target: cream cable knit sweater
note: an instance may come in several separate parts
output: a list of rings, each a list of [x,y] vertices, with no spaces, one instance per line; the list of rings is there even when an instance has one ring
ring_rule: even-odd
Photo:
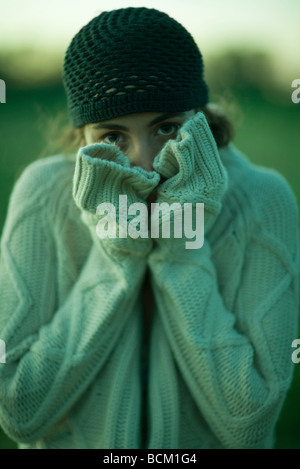
[[[97,162],[82,152],[76,157],[53,156],[33,163],[23,172],[14,189],[2,238],[0,272],[0,338],[6,342],[6,364],[0,364],[0,424],[10,437],[26,448],[185,448],[268,448],[273,446],[274,428],[292,377],[291,342],[297,335],[298,305],[298,255],[297,210],[295,198],[286,181],[274,171],[255,166],[231,144],[220,151],[220,161],[204,154],[201,166],[203,180],[210,180],[219,165],[228,182],[215,222],[206,232],[204,245],[200,250],[174,249],[171,256],[168,247],[173,240],[158,240],[136,255],[112,250],[95,235],[94,225],[73,192],[73,176],[75,172],[74,186],[81,187],[87,176],[97,178]],[[148,266],[156,303],[149,335],[149,350],[144,339],[141,288]],[[87,187],[91,195],[97,188],[95,183]],[[149,358],[145,381],[145,356]],[[81,157],[81,171],[74,171]],[[147,409],[147,426],[143,409]]]

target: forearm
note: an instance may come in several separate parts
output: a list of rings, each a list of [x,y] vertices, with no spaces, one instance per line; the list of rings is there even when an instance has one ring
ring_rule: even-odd
[[[0,336],[6,345],[6,363],[0,366],[0,411],[1,425],[13,439],[25,442],[41,438],[74,404],[80,396],[91,384],[97,374],[101,373],[113,351],[118,354],[119,339],[122,333],[134,334],[138,341],[139,314],[137,300],[146,265],[146,259],[141,256],[120,255],[110,256],[103,247],[100,239],[89,240],[91,248],[80,270],[75,274],[69,265],[73,278],[69,289],[62,299],[57,290],[65,280],[61,276],[65,273],[57,264],[58,256],[63,255],[59,262],[74,262],[75,252],[70,257],[71,246],[65,251],[62,245],[67,232],[61,222],[61,214],[53,210],[54,202],[49,194],[53,194],[57,182],[50,179],[48,173],[37,168],[26,173],[14,192],[2,240],[0,266],[0,282],[2,290],[0,301]],[[58,189],[60,207],[64,210],[68,203],[69,191],[64,191],[63,196]],[[77,213],[72,214],[71,227],[84,231]],[[92,236],[95,227],[90,226]],[[80,248],[75,242],[74,249]]]
[[[148,258],[153,276],[153,286],[161,320],[172,351],[181,373],[200,412],[204,415],[212,430],[226,447],[256,447],[274,426],[292,376],[292,366],[290,358],[290,340],[295,332],[295,319],[298,315],[292,275],[283,270],[276,258],[272,259],[274,272],[281,272],[282,278],[288,275],[290,280],[281,294],[289,313],[289,333],[282,342],[282,330],[276,316],[280,314],[282,306],[274,294],[280,283],[277,278],[272,287],[272,279],[265,279],[268,294],[264,303],[249,302],[249,292],[241,286],[237,294],[237,305],[235,311],[230,311],[225,305],[219,288],[215,267],[212,261],[209,243],[206,241],[198,253],[185,251],[168,259],[163,250],[158,249]],[[237,317],[247,319],[242,329],[237,326]],[[271,355],[271,345],[277,337],[278,349]],[[266,260],[269,253],[265,253]],[[254,426],[257,431],[252,432]]]
[[[27,326],[25,335],[22,325],[28,316],[40,315],[47,301],[44,297],[40,303],[35,305],[18,304],[18,310],[10,310],[8,303],[1,302],[1,310],[6,312],[8,319],[7,326],[2,328],[1,335],[6,344],[6,362],[0,369],[1,377],[0,381],[1,423],[9,434],[22,441],[32,441],[40,437],[69,410],[80,396],[89,386],[105,364],[109,355],[116,348],[120,335],[126,328],[126,324],[131,323],[132,328],[137,328],[138,314],[136,300],[145,267],[144,260],[123,262],[122,266],[113,264],[102,272],[98,249],[92,249],[89,257],[77,281],[65,302],[53,314],[51,322],[42,325],[37,331],[32,321],[32,330]],[[36,302],[37,292],[29,292]],[[8,275],[1,265],[1,275]],[[11,285],[11,296],[16,293]]]

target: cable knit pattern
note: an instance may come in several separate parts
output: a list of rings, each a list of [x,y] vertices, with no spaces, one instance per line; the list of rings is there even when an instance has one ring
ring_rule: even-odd
[[[81,158],[82,172],[94,181],[98,180],[99,161],[91,161],[86,157],[69,158],[57,155],[31,164],[18,180],[11,198],[1,246],[0,283],[0,336],[6,343],[6,364],[0,364],[0,423],[9,436],[23,448],[222,448],[272,448],[275,425],[292,378],[291,342],[297,335],[298,307],[298,216],[294,195],[285,180],[274,171],[254,165],[233,146],[220,150],[220,163],[211,157],[211,153],[203,154],[203,181],[210,181],[212,173],[220,172],[221,163],[228,178],[227,188],[221,200],[221,210],[211,228],[206,232],[204,246],[198,250],[179,249],[170,255],[157,239],[149,254],[137,256],[115,252],[113,257],[96,236],[90,219],[81,219],[86,209],[75,203],[73,196],[73,179],[76,163]],[[150,270],[152,286],[155,296],[155,309],[150,333],[147,394],[148,426],[142,435],[143,380],[141,372],[143,344],[141,286],[148,265]],[[98,187],[93,183],[89,200],[97,201]],[[81,187],[75,176],[74,187]]]

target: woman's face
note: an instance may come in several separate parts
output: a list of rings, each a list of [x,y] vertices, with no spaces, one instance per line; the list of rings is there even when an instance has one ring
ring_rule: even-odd
[[[155,157],[169,139],[175,139],[179,128],[190,117],[195,114],[195,110],[176,113],[150,112],[142,113],[128,115],[97,123],[89,124],[85,125],[83,130],[84,138],[83,145],[99,142],[118,146],[121,150],[129,159],[133,166],[140,166],[146,170],[151,171],[153,170],[152,164]]]

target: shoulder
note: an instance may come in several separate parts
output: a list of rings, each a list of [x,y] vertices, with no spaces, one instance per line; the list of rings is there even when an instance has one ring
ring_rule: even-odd
[[[62,155],[54,155],[32,162],[24,169],[14,186],[11,197],[14,199],[21,199],[25,202],[31,199],[39,199],[44,193],[44,196],[52,194],[57,191],[57,188],[70,182],[72,179],[75,166],[75,158]]]
[[[229,204],[233,211],[242,212],[247,227],[254,233],[258,233],[263,230],[281,239],[286,244],[295,243],[298,229],[298,210],[296,197],[290,185],[284,176],[274,169],[254,164],[241,152],[234,145],[230,144],[227,148],[220,150],[220,155],[228,173],[228,190],[225,198],[223,204]]]
[[[47,215],[51,216],[51,213],[54,213],[63,193],[68,193],[68,199],[71,200],[72,183],[75,166],[75,156],[53,155],[30,163],[23,171],[15,183],[10,197],[9,204],[8,217],[20,215],[34,211],[46,209]]]
[[[248,157],[241,152],[232,144],[227,147],[220,150],[220,155],[228,174],[228,178],[229,182],[228,187],[229,192],[242,193],[248,200],[248,205],[254,205],[263,211],[267,204],[278,207],[278,205],[284,205],[288,204],[292,209],[296,209],[297,203],[294,193],[290,185],[284,176],[274,169],[252,163]]]
[[[75,160],[73,156],[53,155],[42,159],[36,160],[29,164],[22,172],[15,185],[14,190],[26,190],[30,192],[36,190],[45,189],[57,182],[58,182],[58,178],[66,178],[75,165]]]

